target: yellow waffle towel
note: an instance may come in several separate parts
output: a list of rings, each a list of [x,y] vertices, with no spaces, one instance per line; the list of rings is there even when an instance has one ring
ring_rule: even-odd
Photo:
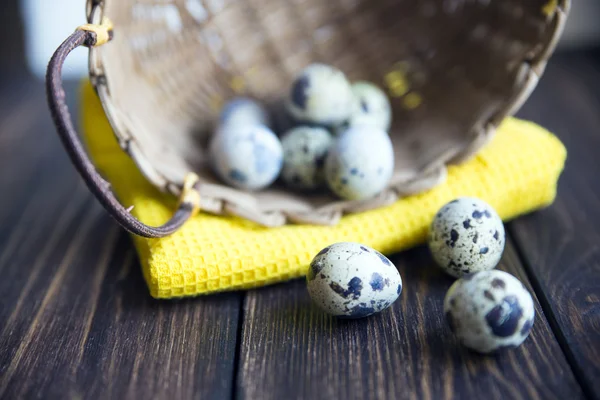
[[[433,190],[403,199],[388,207],[345,217],[334,227],[303,226],[293,225],[276,228],[265,228],[241,219],[199,214],[172,236],[161,239],[147,239],[135,236],[134,241],[151,295],[157,298],[170,298],[257,287],[304,276],[312,257],[325,246],[335,242],[348,241],[360,242],[387,254],[406,249],[424,242],[430,222],[437,211],[443,204],[459,196],[479,197],[492,205],[505,220],[551,204],[555,197],[557,182],[566,158],[566,149],[554,135],[532,123],[510,118],[504,122],[492,142],[472,160],[462,165],[450,167],[447,182]],[[90,84],[83,84],[82,123],[89,151],[100,172],[110,181],[116,194],[126,207],[134,206],[132,214],[146,224],[161,225],[169,219],[176,205],[175,199],[160,192],[145,180],[132,161],[119,147],[99,101]]]

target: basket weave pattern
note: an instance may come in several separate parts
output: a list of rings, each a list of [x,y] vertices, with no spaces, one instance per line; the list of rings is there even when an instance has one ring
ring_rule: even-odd
[[[369,210],[390,204],[407,195],[420,193],[444,181],[447,164],[466,161],[487,143],[504,117],[515,112],[536,85],[564,25],[570,2],[566,0],[330,0],[89,0],[88,21],[96,24],[106,16],[114,23],[114,39],[108,44],[90,50],[90,76],[121,146],[131,156],[147,179],[160,189],[178,195],[187,172],[197,171],[201,178],[201,209],[216,214],[234,214],[271,227],[293,222],[335,224],[343,214]],[[343,203],[327,195],[310,196],[275,188],[258,193],[246,193],[223,186],[213,177],[206,165],[205,146],[221,104],[239,94],[254,96],[277,108],[295,74],[307,64],[317,61],[331,64],[345,71],[351,79],[370,80],[387,89],[395,111],[392,132],[397,164],[391,187],[373,200]],[[279,126],[286,124],[285,118],[275,118]]]

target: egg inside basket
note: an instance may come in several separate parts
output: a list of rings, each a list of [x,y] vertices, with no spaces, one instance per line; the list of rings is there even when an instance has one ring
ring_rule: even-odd
[[[111,41],[90,50],[90,76],[121,146],[131,156],[147,179],[160,189],[180,196],[186,176],[192,171],[199,175],[200,208],[205,212],[240,216],[268,226],[279,226],[288,223],[335,224],[342,215],[386,206],[407,195],[423,192],[444,181],[447,164],[461,162],[473,156],[491,138],[500,122],[519,108],[538,81],[563,26],[568,1],[526,0],[333,0],[177,0],[173,1],[127,0],[89,1],[88,13],[89,24],[99,24],[108,18],[112,23]],[[298,193],[279,185],[259,192],[244,192],[226,186],[215,178],[208,165],[207,144],[222,104],[238,95],[252,96],[271,106],[276,117],[297,73],[313,62],[329,63],[345,72],[350,80],[368,80],[386,89],[393,106],[393,124],[390,133],[394,146],[396,166],[390,187],[375,198],[358,201],[341,201],[328,193],[320,195]]]

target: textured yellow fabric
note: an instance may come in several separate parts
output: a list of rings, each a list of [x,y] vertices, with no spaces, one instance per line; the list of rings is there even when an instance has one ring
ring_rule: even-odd
[[[507,119],[492,142],[472,160],[460,166],[451,166],[446,183],[426,193],[403,199],[388,207],[346,217],[335,227],[293,226],[265,228],[241,219],[213,216],[200,213],[175,234],[163,239],[134,238],[151,296],[159,298],[190,296],[220,291],[251,288],[303,276],[314,254],[327,245],[338,241],[354,241],[363,243],[388,254],[422,243],[426,237],[428,226],[439,207],[454,198],[465,195],[478,197],[490,203],[505,220],[550,204],[555,197],[557,180],[564,166],[567,151],[556,137],[535,124],[515,119]],[[115,192],[126,207],[134,206],[132,214],[148,225],[160,225],[169,218],[176,204],[176,199],[161,193],[144,179],[133,163],[119,148],[93,89],[87,82],[83,87],[82,122],[89,151],[97,167],[112,184]]]

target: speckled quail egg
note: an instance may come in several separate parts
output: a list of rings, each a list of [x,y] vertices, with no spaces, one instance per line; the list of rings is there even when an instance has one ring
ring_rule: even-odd
[[[360,81],[352,84],[352,90],[355,97],[355,108],[349,120],[349,125],[354,126],[360,124],[369,124],[374,126],[387,132],[390,128],[392,116],[390,101],[384,92],[377,86],[368,82]]]
[[[210,155],[213,168],[218,176],[226,183],[237,188],[247,190],[258,190],[266,187],[276,180],[281,170],[283,162],[283,151],[280,141],[274,133],[264,126],[259,126],[231,124],[226,124],[216,131],[210,145]]]
[[[300,121],[308,122],[321,125],[330,126],[341,124],[349,118],[353,110],[355,99],[349,82],[343,72],[333,67],[322,64],[312,64],[303,70],[293,83],[287,103],[288,110],[293,117]]]
[[[260,125],[269,126],[270,122],[268,112],[261,104],[254,100],[246,97],[238,97],[225,104],[221,111],[219,118],[219,125],[238,124],[253,126]]]
[[[505,246],[505,232],[502,220],[491,206],[479,199],[475,198],[463,197],[450,202],[441,208],[435,217],[430,229],[428,242],[433,257],[437,264],[447,273],[452,276],[457,277],[473,272],[494,269],[500,260]]]
[[[375,127],[366,125],[359,125],[348,129],[336,139],[329,151],[325,165],[325,171],[327,182],[331,190],[343,199],[350,200],[360,200],[370,198],[382,192],[388,185],[392,176],[394,168],[394,152],[391,141],[387,133]]]
[[[396,301],[402,290],[402,280],[398,271],[392,262],[376,250],[357,243],[346,242],[331,245],[321,250],[313,260],[307,273],[307,283],[308,291],[313,302],[327,313],[337,317],[354,318],[365,317],[382,311]]]
[[[535,310],[531,294],[517,278],[505,272],[497,270],[492,270],[469,274],[458,280],[451,286],[446,295],[444,302],[444,310],[451,329],[466,347],[482,353],[488,353],[508,347],[517,347],[528,337],[534,322]]]
[[[284,153],[284,163],[281,175],[284,182],[292,187],[300,189],[315,189],[322,185],[325,181],[324,174],[324,166],[326,155],[333,141],[332,135],[325,129],[317,127],[308,127],[302,126],[293,129],[284,134],[281,140]]]

